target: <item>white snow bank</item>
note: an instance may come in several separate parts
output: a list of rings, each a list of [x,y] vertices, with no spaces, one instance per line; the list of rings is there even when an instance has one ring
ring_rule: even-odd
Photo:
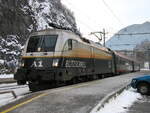
[[[0,64],[4,64],[4,60],[2,59],[0,59]]]
[[[0,106],[1,106],[5,105],[10,102],[14,99],[13,95],[11,93],[8,93],[4,94],[0,94],[0,98],[1,102],[0,100]]]
[[[142,98],[142,96],[133,89],[131,88],[128,90],[124,90],[120,95],[115,98],[113,98],[108,102],[110,103],[106,103],[104,107],[105,108],[103,108],[98,111],[94,109],[93,109],[91,113],[126,113],[127,109],[126,108],[130,107],[138,98]]]
[[[11,102],[16,101],[16,100],[21,98],[25,96],[24,94],[29,93],[30,92],[28,87],[25,86],[27,85],[22,85],[25,87],[21,88],[13,89],[13,90],[17,96],[17,98],[14,98],[12,94],[11,93],[1,94],[0,95],[0,106],[3,106]],[[1,84],[0,87],[17,85],[16,83],[11,83],[13,84]]]
[[[150,69],[142,68],[143,69],[139,69],[145,71],[149,71]]]
[[[2,74],[1,73],[0,78],[13,78],[14,76],[14,74]]]
[[[37,0],[29,0],[29,5],[31,6],[31,10],[34,12],[34,16],[37,21],[38,28],[36,29],[40,30],[44,29],[49,28],[48,20],[50,23],[51,21],[47,19],[47,16],[50,14],[51,8],[52,7],[49,1],[50,0],[45,0],[44,2],[40,2]],[[40,11],[38,10],[36,9],[40,9]]]

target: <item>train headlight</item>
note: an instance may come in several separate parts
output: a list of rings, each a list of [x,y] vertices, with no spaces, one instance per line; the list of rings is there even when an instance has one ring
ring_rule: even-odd
[[[52,67],[53,66],[54,67],[58,67],[59,63],[59,59],[53,59]]]
[[[24,60],[21,60],[20,64],[19,62],[19,67],[24,67]]]
[[[22,62],[21,65],[21,67],[24,67],[24,62]]]

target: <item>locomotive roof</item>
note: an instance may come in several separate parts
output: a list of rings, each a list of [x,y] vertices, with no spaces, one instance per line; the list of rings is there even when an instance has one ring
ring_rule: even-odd
[[[72,32],[67,30],[55,29],[43,29],[45,30],[40,30],[32,33],[31,36],[38,35],[42,35],[54,33],[58,33],[59,34],[65,32],[71,34],[75,34]]]
[[[101,50],[109,52],[109,50],[105,47],[104,47],[101,45],[92,41],[78,35],[68,30],[56,29],[44,29],[46,30],[42,30],[35,32],[34,32],[29,36],[42,35],[57,34],[59,35],[60,34],[66,33],[70,35],[73,35],[75,38],[72,37],[73,39],[78,40],[78,41],[90,46],[92,46],[98,49],[102,49]]]

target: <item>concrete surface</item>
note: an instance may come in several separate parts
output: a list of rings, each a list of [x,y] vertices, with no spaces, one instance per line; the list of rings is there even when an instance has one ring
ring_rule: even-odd
[[[99,102],[103,98],[108,94],[116,90],[121,88],[126,85],[130,83],[132,78],[134,77],[141,76],[144,74],[150,74],[150,72],[135,72],[137,73],[124,74],[124,75],[108,78],[103,79],[87,83],[84,83],[76,85],[70,86],[54,89],[52,89],[45,91],[46,95],[33,101],[23,105],[15,108],[15,109],[10,110],[10,113],[89,113]],[[8,108],[6,109],[10,109],[12,108]]]

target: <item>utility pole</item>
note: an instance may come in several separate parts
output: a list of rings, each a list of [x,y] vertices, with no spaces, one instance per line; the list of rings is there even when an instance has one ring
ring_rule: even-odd
[[[103,38],[104,43],[103,41],[103,45],[105,48],[105,41],[106,37],[104,36],[106,36],[106,32],[104,28],[103,31],[91,32],[91,34],[95,35],[99,40],[100,42]],[[100,37],[95,34],[99,33],[100,35]]]
[[[102,32],[104,40],[103,46],[105,47],[105,37],[106,39],[105,35],[106,33],[104,28],[103,31],[104,32]]]

